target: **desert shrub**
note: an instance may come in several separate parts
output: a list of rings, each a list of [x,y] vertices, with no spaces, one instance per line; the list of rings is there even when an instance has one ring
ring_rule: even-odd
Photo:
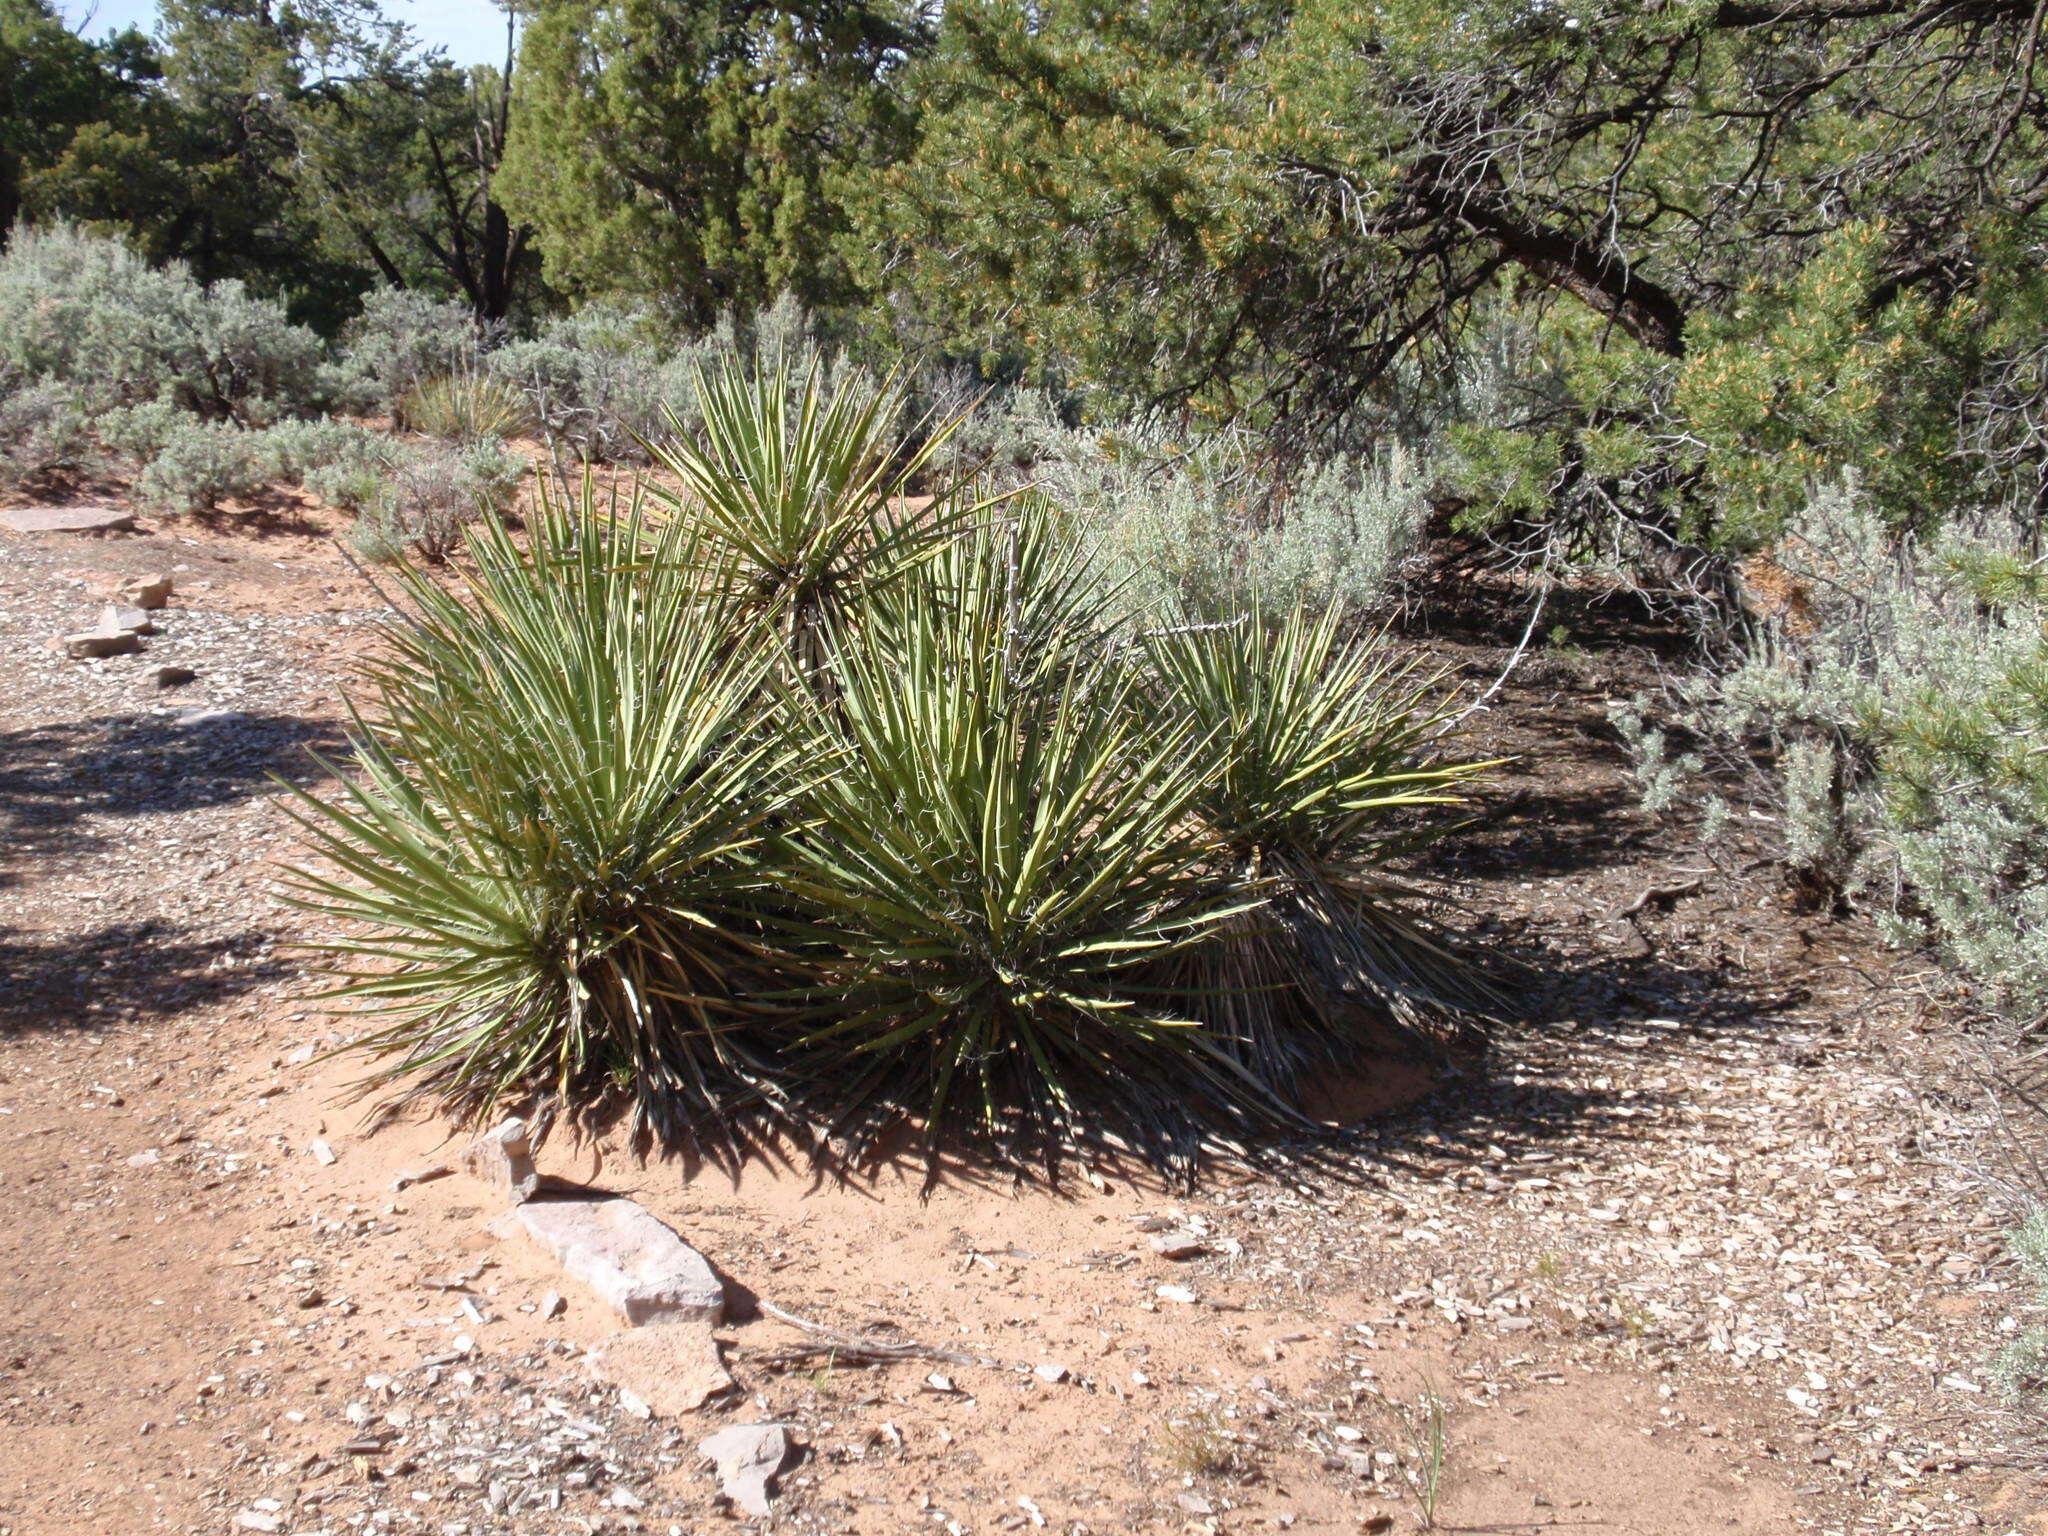
[[[941,494],[917,516],[903,515],[900,501],[944,447],[950,423],[939,423],[916,448],[906,449],[897,436],[901,395],[859,380],[828,391],[821,368],[808,368],[798,378],[787,364],[751,375],[737,368],[692,376],[702,426],[693,438],[678,414],[671,414],[672,435],[656,449],[656,459],[679,484],[651,492],[670,517],[695,524],[711,554],[742,574],[757,611],[775,626],[805,665],[816,665],[825,639],[862,601],[926,556],[976,510],[972,502]]]
[[[381,1012],[386,1026],[369,1043],[392,1058],[379,1076],[468,1116],[487,1116],[502,1101],[539,1095],[590,1108],[626,1094],[644,1123],[668,1135],[739,1109],[761,1074],[738,1027],[767,955],[759,913],[769,897],[773,826],[796,772],[790,748],[764,733],[763,657],[735,647],[696,579],[681,529],[652,534],[629,513],[615,522],[594,505],[587,487],[580,507],[542,495],[526,551],[489,523],[474,541],[475,571],[450,589],[400,567],[417,622],[393,629],[389,654],[371,670],[359,774],[337,802],[301,799],[312,845],[339,874],[297,873],[294,898],[318,913],[359,926],[336,949],[343,991]]]
[[[524,436],[535,426],[535,411],[527,393],[517,383],[498,375],[471,370],[425,379],[399,398],[396,415],[403,426],[427,436],[453,442],[468,442]]]
[[[142,505],[169,513],[191,514],[218,511],[223,500],[254,496],[265,486],[261,435],[225,422],[196,421],[186,417],[164,435],[133,485],[133,496]]]
[[[1863,502],[1853,482],[1817,494],[1751,577],[1764,613],[1756,638],[1730,667],[1682,687],[1668,722],[1685,736],[1683,752],[1636,707],[1622,712],[1621,727],[1637,746],[1647,781],[1670,796],[1690,769],[1734,764],[1780,817],[1783,856],[1800,886],[1872,908],[1898,943],[1932,942],[2003,1004],[2033,1016],[2048,1008],[2048,975],[2039,962],[2048,934],[2048,762],[2038,745],[2048,725],[2048,569],[2013,536],[1950,531],[1928,541],[1897,538]]]
[[[466,305],[409,290],[378,288],[364,296],[361,311],[343,327],[340,339],[341,361],[368,398],[388,409],[425,381],[477,370],[487,349],[502,340],[494,331],[480,326]]]
[[[943,461],[952,474],[981,474],[1000,485],[1020,485],[1034,480],[1041,465],[1065,452],[1085,452],[1093,441],[1071,430],[1069,404],[1048,390],[1027,386],[991,387],[966,368],[940,364],[913,376],[910,400],[920,417],[958,421]]]
[[[1198,799],[1199,813],[1217,840],[1220,873],[1257,905],[1187,959],[1180,987],[1250,1068],[1293,1089],[1298,1078],[1355,1055],[1363,1023],[1409,1022],[1490,1008],[1490,1000],[1421,909],[1414,890],[1389,872],[1439,830],[1414,812],[1457,802],[1459,784],[1490,765],[1447,757],[1435,676],[1367,641],[1345,640],[1337,609],[1296,606],[1275,624],[1249,609],[1232,620],[1172,625],[1143,636],[1157,685],[1147,702],[1165,716],[1182,720],[1214,764]]]
[[[1989,1374],[2009,1398],[2039,1406],[2048,1390],[2048,1324],[2038,1322],[2020,1328],[1992,1358]],[[2037,1307],[2048,1307],[2048,1208],[2037,1208],[2007,1234],[2007,1246],[2025,1282],[2032,1288],[2031,1303]]]
[[[181,263],[154,269],[124,244],[64,226],[19,230],[0,258],[0,363],[29,378],[67,385],[94,409],[159,401],[207,418],[255,426],[322,406],[332,398],[339,382],[318,336],[288,321],[281,305],[252,296],[233,280],[203,287]]]
[[[732,356],[729,334],[682,346],[668,342],[651,316],[594,306],[551,322],[530,340],[515,342],[491,354],[487,362],[492,374],[526,391],[542,429],[558,444],[590,460],[605,462],[645,462],[643,441],[661,437],[669,430],[665,411],[672,408],[686,421],[694,419],[692,367],[721,354]]]
[[[1196,814],[1209,774],[1193,726],[1135,707],[1143,673],[1019,628],[1019,603],[1006,531],[967,534],[965,557],[918,568],[880,614],[832,652],[827,669],[842,712],[807,755],[839,754],[807,802],[813,830],[798,840],[795,883],[829,952],[812,1044],[844,1060],[833,1079],[866,1114],[914,1113],[931,1132],[964,1128],[1001,1144],[1090,1141],[1096,1114],[1146,1147],[1169,1155],[1195,1104],[1217,1114],[1272,1112],[1258,1078],[1235,1071],[1218,1040],[1149,975],[1173,952],[1200,944],[1243,904],[1234,889],[1208,878],[1213,844]],[[1052,565],[1052,580],[1070,579],[1074,568]]]
[[[593,305],[550,321],[534,337],[496,349],[486,360],[491,372],[520,386],[530,397],[540,426],[556,444],[594,462],[647,463],[645,444],[700,425],[694,388],[697,373],[777,360],[807,372],[823,368],[829,381],[834,366],[815,341],[813,324],[795,300],[785,297],[769,308],[743,320],[728,313],[707,333],[682,337],[652,311]]]
[[[87,427],[89,413],[71,388],[53,382],[31,383],[18,376],[0,370],[0,487],[9,488],[59,470],[78,467],[93,456],[93,443]]]
[[[152,400],[136,405],[115,407],[99,413],[94,420],[94,432],[108,451],[141,467],[153,459],[171,437],[192,423],[191,413],[167,401]]]
[[[263,431],[258,447],[261,465],[271,478],[302,484],[311,489],[324,476],[374,471],[388,461],[396,446],[389,437],[353,422],[328,418],[282,422]]]
[[[1223,434],[1180,445],[1144,432],[1061,432],[1036,467],[1036,476],[1060,501],[1088,516],[1111,567],[1128,580],[1137,605],[1179,612],[1230,615],[1248,606],[1282,613],[1298,601],[1356,618],[1380,606],[1401,563],[1418,544],[1426,512],[1422,477],[1411,455],[1392,447],[1377,459],[1345,458],[1308,462],[1281,483],[1249,442]]]
[[[409,549],[430,563],[441,563],[462,546],[467,530],[480,519],[495,525],[527,470],[526,461],[487,438],[463,446],[395,444],[379,466],[316,479],[316,495],[332,491],[335,504],[359,507],[359,520],[350,537],[360,552],[379,561],[396,561]]]
[[[296,876],[300,901],[362,927],[340,942],[344,990],[391,1011],[377,1078],[476,1117],[510,1103],[597,1119],[623,1106],[660,1136],[733,1132],[735,1117],[784,1116],[858,1153],[905,1119],[937,1143],[964,1135],[1011,1163],[1114,1137],[1164,1165],[1180,1164],[1207,1134],[1303,1123],[1290,1103],[1306,1061],[1333,1059],[1356,1003],[1420,1013],[1459,993],[1446,940],[1420,926],[1386,866],[1417,842],[1414,823],[1475,768],[1440,758],[1424,682],[1339,641],[1340,618],[1295,609],[1274,632],[1248,616],[1220,653],[1136,633],[1076,515],[1040,494],[999,498],[943,483],[930,503],[900,498],[909,477],[942,461],[946,434],[896,440],[904,391],[785,366],[705,375],[701,440],[662,448],[681,487],[602,507],[589,487],[572,507],[545,490],[523,546],[488,521],[474,540],[475,573],[446,584],[401,565],[412,613],[371,675],[362,774],[332,804],[305,807],[314,847],[339,873]],[[1251,943],[1316,961],[1289,985],[1348,993],[1328,1000],[1283,999],[1242,952]]]

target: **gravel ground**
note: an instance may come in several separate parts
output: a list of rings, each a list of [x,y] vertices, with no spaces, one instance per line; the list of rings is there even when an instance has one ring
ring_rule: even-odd
[[[1443,1369],[1455,1433],[1515,1455],[1511,1421],[1558,1393],[1610,1382],[1629,1433],[1787,1493],[1811,1530],[2040,1533],[2048,1488],[2035,1421],[2001,1407],[1983,1364],[2002,1333],[2037,1316],[1998,1242],[2005,1214],[1973,1167],[1997,1151],[1969,1069],[2002,1051],[1920,967],[1877,952],[1858,929],[1797,908],[1739,839],[1704,855],[1642,815],[1600,724],[1604,701],[1641,681],[1621,657],[1529,667],[1496,703],[1487,745],[1520,755],[1446,874],[1466,879],[1481,935],[1518,962],[1534,1022],[1450,1055],[1435,1093],[1341,1145],[1169,1204],[1204,1241],[1168,1274],[1123,1217],[1001,1192],[947,1212],[963,1231],[1044,1224],[1032,1245],[966,1243],[964,1275],[1002,1288],[981,1312],[961,1310],[959,1266],[909,1268],[886,1301],[900,1334],[1016,1357],[1038,1314],[1009,1299],[1041,1285],[1047,1311],[1086,1295],[1122,1361],[1076,1373],[1090,1413],[1137,1412],[1136,1378],[1185,1415],[1227,1414],[1230,1444],[1265,1472],[1162,1480],[1156,1468],[1074,1492],[1062,1531],[1279,1527],[1279,1489],[1319,1493],[1358,1528],[1416,1506],[1413,1449],[1351,1428],[1400,1370]],[[703,1529],[716,1508],[693,1445],[716,1424],[649,1422],[583,1372],[578,1341],[541,1325],[529,1276],[475,1267],[481,1213],[453,1179],[394,1200],[385,1175],[354,1174],[345,1118],[297,1075],[331,1038],[309,1006],[267,871],[289,842],[270,774],[317,783],[307,751],[339,744],[336,677],[381,610],[328,544],[157,536],[0,541],[0,1211],[15,1238],[0,1283],[16,1304],[0,1327],[0,1533],[115,1529],[529,1533]],[[726,1340],[749,1394],[726,1411],[790,1422],[813,1453],[789,1478],[776,1523],[799,1531],[1036,1528],[1040,1505],[991,1469],[1075,1425],[985,1388],[981,1439],[912,1430],[928,1368],[899,1364],[842,1387],[787,1368],[753,1323]],[[721,1265],[839,1327],[870,1326],[850,1297],[872,1237],[860,1214],[777,1215],[745,1194],[692,1206],[690,1235]],[[113,578],[177,566],[181,594],[144,656],[80,664],[42,647],[93,618]],[[1507,1531],[1587,1524],[1592,1512],[1537,1499]],[[1498,669],[1499,647],[1439,641],[1476,681]],[[336,1170],[304,1155],[314,1135],[344,1148]],[[198,676],[164,691],[147,674],[167,662]],[[1225,1305],[1179,1309],[1160,1281]]]

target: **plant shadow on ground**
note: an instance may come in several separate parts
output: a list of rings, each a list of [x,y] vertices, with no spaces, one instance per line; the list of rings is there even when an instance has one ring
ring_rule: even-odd
[[[170,1018],[289,977],[292,967],[269,954],[267,936],[259,934],[201,937],[179,926],[158,922],[113,923],[87,933],[39,934],[0,926],[0,1037],[64,1028],[87,1029]]]
[[[106,847],[114,834],[87,824],[111,818],[158,816],[233,804],[273,790],[273,774],[306,784],[327,776],[308,753],[337,754],[345,740],[334,724],[285,715],[197,709],[180,715],[120,715],[0,732],[0,889],[20,883],[27,868],[57,869]]]
[[[1449,892],[1450,925],[1485,962],[1511,1003],[1501,1020],[1418,1045],[1434,1081],[1430,1091],[1337,1130],[1316,1145],[1316,1161],[1369,1178],[1373,1166],[1478,1165],[1561,1147],[1590,1131],[1624,1142],[1654,1118],[1643,1113],[1685,1089],[1649,1086],[1667,1067],[1680,1084],[1723,1044],[1769,1045],[1780,1014],[1808,1003],[1816,975],[1767,875],[1746,882],[1737,871],[1770,862],[1735,835],[1704,863],[1688,829],[1643,812],[1627,755],[1607,722],[1607,701],[1653,685],[1661,665],[1682,654],[1686,638],[1630,600],[1569,592],[1550,601],[1592,649],[1567,669],[1518,667],[1469,725],[1468,749],[1509,758],[1496,789],[1480,794],[1465,832],[1435,846],[1421,873]],[[1458,588],[1424,602],[1397,642],[1428,649],[1476,692],[1500,677],[1517,648],[1527,611],[1474,603]],[[1643,1065],[1625,1081],[1584,1064],[1591,1049],[1635,1053]],[[1625,916],[1633,901],[1679,891],[1698,904],[1668,918],[1662,901]]]

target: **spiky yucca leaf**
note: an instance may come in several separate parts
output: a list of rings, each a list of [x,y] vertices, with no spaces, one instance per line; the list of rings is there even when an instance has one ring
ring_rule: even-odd
[[[808,1044],[844,1062],[833,1079],[854,1104],[842,1123],[854,1134],[899,1112],[921,1118],[932,1139],[962,1128],[1015,1154],[1087,1141],[1104,1124],[1153,1150],[1172,1143],[1205,1114],[1223,1120],[1279,1110],[1148,977],[1163,958],[1199,942],[1245,904],[1210,878],[1216,847],[1195,812],[1211,788],[1200,731],[1184,721],[1153,727],[1130,704],[1140,676],[1076,645],[1050,659],[1016,644],[1018,616],[1059,606],[1017,589],[1020,572],[1054,576],[1064,567],[1014,548],[1008,528],[984,528],[907,580],[897,600],[840,638],[829,665],[847,756],[814,788],[793,891],[816,911],[805,936],[828,951],[827,986],[812,996],[822,1020]]]
[[[396,412],[401,425],[426,436],[467,443],[486,438],[509,438],[528,434],[536,427],[536,413],[530,398],[518,383],[478,370],[467,370],[422,381],[397,402]]]
[[[1283,1081],[1322,1061],[1353,1054],[1361,1001],[1406,1023],[1434,1011],[1483,1009],[1489,996],[1473,965],[1422,914],[1417,893],[1388,867],[1442,834],[1444,824],[1416,813],[1457,804],[1459,786],[1494,764],[1442,757],[1437,739],[1446,717],[1432,675],[1368,642],[1345,639],[1334,610],[1318,616],[1298,607],[1276,626],[1248,613],[1233,621],[1179,626],[1152,632],[1144,643],[1164,688],[1163,705],[1210,739],[1216,762],[1200,811],[1227,854],[1223,878],[1265,892],[1264,904],[1182,969],[1181,981],[1255,1069]]]
[[[854,374],[828,388],[821,364],[797,374],[785,359],[748,373],[735,369],[695,377],[701,431],[694,441],[671,412],[675,436],[650,448],[658,463],[681,481],[681,491],[653,490],[650,494],[673,516],[697,526],[707,555],[738,572],[764,612],[772,613],[799,660],[809,668],[823,664],[823,629],[842,622],[855,606],[939,548],[981,509],[948,486],[914,506],[909,490],[933,463],[963,416],[925,422],[920,444],[910,448],[898,436],[905,395],[894,379],[876,383]]]
[[[579,505],[544,494],[524,552],[493,524],[472,543],[477,572],[452,591],[417,571],[402,572],[412,611],[369,676],[374,698],[359,721],[359,769],[329,801],[302,796],[297,814],[332,871],[300,868],[292,883],[298,904],[349,926],[329,947],[345,973],[338,991],[388,1015],[369,1047],[387,1059],[371,1085],[398,1081],[470,1118],[509,1100],[555,1097],[586,1110],[630,1094],[641,1125],[672,1135],[712,1123],[762,1079],[733,1028],[748,1018],[737,998],[786,987],[785,959],[764,953],[758,921],[767,830],[793,789],[794,750],[766,729],[762,647],[738,647],[681,531],[649,536],[636,507],[599,509],[586,479]]]

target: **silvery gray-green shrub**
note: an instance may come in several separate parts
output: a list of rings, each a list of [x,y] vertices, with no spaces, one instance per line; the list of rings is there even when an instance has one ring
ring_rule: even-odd
[[[17,230],[0,259],[0,365],[31,380],[65,385],[93,410],[158,401],[210,420],[259,425],[326,407],[342,383],[316,333],[290,322],[280,304],[254,296],[234,280],[203,286],[182,263],[154,268],[123,243],[64,225]]]
[[[1930,540],[1899,539],[1866,508],[1852,483],[1817,492],[1772,553],[1793,603],[1765,621],[1735,666],[1683,685],[1673,719],[1692,743],[1683,755],[1634,708],[1617,722],[1636,747],[1647,787],[1671,799],[1685,774],[1716,763],[1741,767],[1778,818],[1784,859],[1803,885],[1836,892],[1879,915],[1895,942],[1932,944],[2023,1019],[2048,1011],[2048,614],[2048,560],[2029,552],[2018,533],[1996,523],[1975,534],[1952,530]]]
[[[53,382],[32,382],[0,370],[0,487],[11,488],[41,475],[80,466],[93,457],[91,437],[88,429],[89,413],[72,389]]]

